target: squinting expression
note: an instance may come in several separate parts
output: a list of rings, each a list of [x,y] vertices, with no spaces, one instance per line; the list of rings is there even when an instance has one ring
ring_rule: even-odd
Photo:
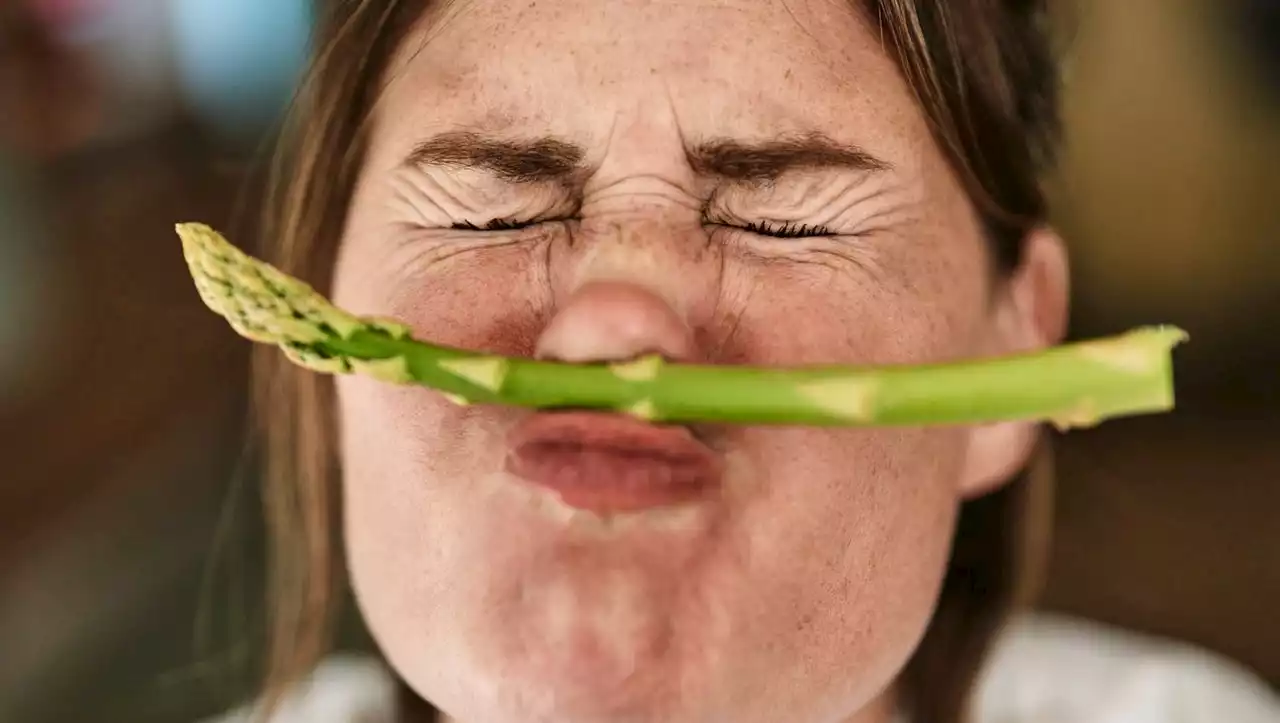
[[[336,267],[334,299],[354,312],[405,319],[421,338],[480,350],[572,360],[627,359],[646,352],[722,364],[881,363],[938,361],[998,351],[1011,343],[1001,331],[1002,298],[974,212],[879,37],[851,5],[839,2],[585,0],[479,1],[452,4],[423,18],[391,65]],[[724,472],[712,491],[694,500],[609,514],[579,509],[507,472],[508,436],[528,411],[454,405],[429,391],[346,377],[338,383],[349,565],[362,611],[393,667],[416,691],[462,723],[881,721],[893,703],[893,682],[926,628],[943,575],[958,504],[984,481],[971,470],[1017,466],[1017,459],[974,465],[976,429],[723,428],[703,432]]]

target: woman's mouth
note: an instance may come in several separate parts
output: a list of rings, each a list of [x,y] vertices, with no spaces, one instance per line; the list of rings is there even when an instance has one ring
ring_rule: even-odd
[[[514,428],[508,440],[507,471],[524,480],[555,492],[568,506],[601,514],[614,514],[684,504],[701,499],[719,486],[723,469],[722,459],[685,427],[649,424],[620,415],[596,412],[575,411],[534,413]]]

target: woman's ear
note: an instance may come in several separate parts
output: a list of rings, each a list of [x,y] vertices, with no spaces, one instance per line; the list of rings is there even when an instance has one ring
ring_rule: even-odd
[[[1032,232],[1026,240],[1021,263],[1008,279],[999,284],[991,311],[989,353],[996,355],[1033,351],[1060,343],[1066,332],[1069,300],[1069,268],[1065,245],[1061,237],[1049,227],[1041,227]],[[1027,464],[1040,433],[1040,425],[1028,422],[1010,422],[975,427],[971,430],[967,460],[959,492],[963,498],[979,497],[993,491],[1009,481]]]

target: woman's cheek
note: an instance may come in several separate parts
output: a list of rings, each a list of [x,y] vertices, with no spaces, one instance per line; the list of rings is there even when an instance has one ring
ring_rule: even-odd
[[[549,318],[550,296],[547,289],[545,255],[537,242],[484,245],[463,249],[448,255],[422,253],[417,257],[409,257],[382,275],[383,281],[370,290],[379,297],[373,302],[378,314],[390,316],[409,324],[419,338],[444,345],[514,356],[532,355],[539,333]]]
[[[811,263],[767,261],[739,257],[726,266],[724,290],[719,306],[722,341],[717,356],[721,362],[778,365],[829,364],[890,364],[920,362],[952,355],[965,344],[960,319],[965,304],[946,303],[929,289],[901,283],[891,268],[872,273],[835,262]]]

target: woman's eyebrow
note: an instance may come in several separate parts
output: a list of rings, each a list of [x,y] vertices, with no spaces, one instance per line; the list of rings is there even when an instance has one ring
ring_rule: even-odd
[[[567,141],[550,137],[543,137],[530,140],[510,140],[484,136],[471,132],[445,132],[418,143],[405,159],[405,165],[410,167],[431,166],[464,167],[486,170],[506,181],[517,183],[563,182],[572,180],[584,170],[582,162],[586,152],[579,146]]]
[[[819,132],[755,142],[747,142],[730,139],[718,140],[702,143],[689,151],[689,159],[695,173],[734,181],[759,182],[775,180],[785,172],[794,170],[828,168],[862,171],[888,171],[892,165],[856,145],[838,142]]]
[[[483,169],[506,181],[516,183],[571,182],[583,175],[585,150],[573,142],[549,136],[525,140],[515,140],[484,136],[475,132],[456,131],[438,134],[417,144],[406,158],[404,164],[411,167],[436,166]],[[791,169],[841,168],[865,172],[888,170],[892,166],[858,146],[839,142],[818,132],[798,136],[756,141],[723,139],[699,143],[686,153],[694,171],[700,175],[744,182],[772,181]]]

